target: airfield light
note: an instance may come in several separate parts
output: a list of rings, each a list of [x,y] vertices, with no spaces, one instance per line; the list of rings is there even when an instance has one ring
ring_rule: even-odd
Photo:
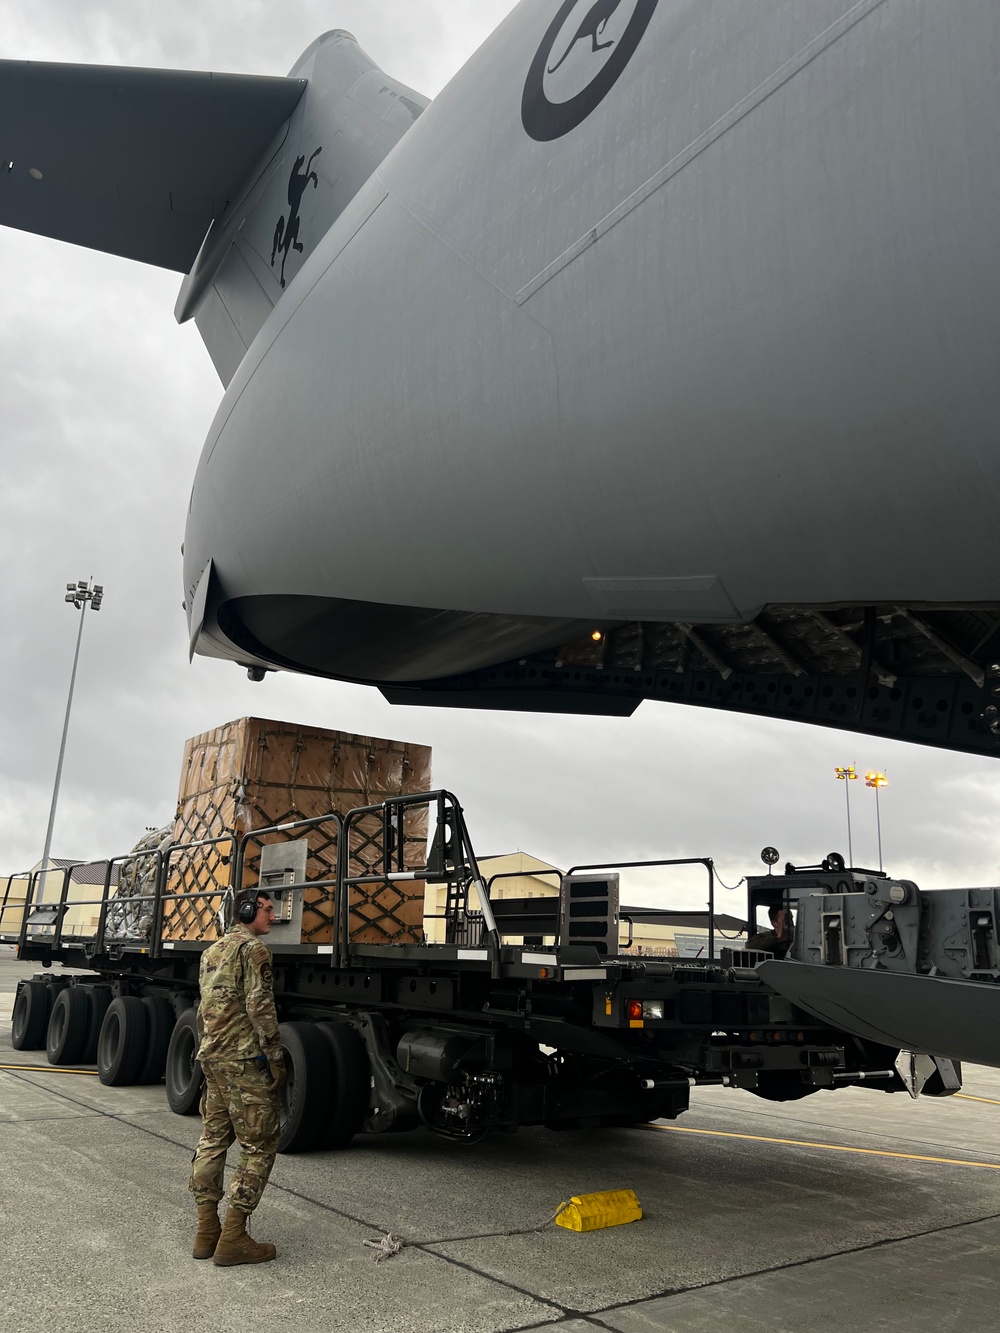
[[[865,774],[866,787],[875,789],[876,801],[876,814],[878,849],[879,869],[882,872],[883,866],[880,820],[880,806],[879,797],[881,788],[888,785],[888,780],[885,774],[879,771],[870,771]]]
[[[598,630],[594,630],[591,635],[592,640],[595,642],[599,642],[603,636],[602,631]]]
[[[853,852],[849,794],[851,781],[857,780],[858,776],[855,765],[835,767],[836,778],[845,782],[845,789],[847,820],[848,844],[848,864],[853,866]]]
[[[64,601],[72,604],[81,612],[60,745],[51,803],[42,856],[37,901],[43,902],[46,878],[65,751],[81,645],[85,617],[88,606],[94,611],[99,611],[103,597],[103,585],[97,585],[90,581],[81,580],[76,583],[67,583]]]

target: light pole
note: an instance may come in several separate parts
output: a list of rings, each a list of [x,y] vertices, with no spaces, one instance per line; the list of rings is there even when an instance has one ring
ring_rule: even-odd
[[[104,592],[103,585],[93,584],[92,580],[66,584],[65,603],[72,603],[80,613],[80,619],[55,778],[41,864],[41,877],[36,901],[43,902],[47,865],[50,853],[57,804],[81,645],[85,617],[88,606],[95,612],[100,610]]]
[[[879,870],[883,871],[883,863],[881,837],[879,795],[880,789],[889,784],[886,775],[879,771],[870,771],[865,774],[866,787],[874,788],[876,795],[876,813],[878,846]]]
[[[847,819],[848,843],[849,850],[848,861],[849,868],[853,866],[853,854],[850,809],[849,794],[851,781],[857,780],[858,776],[854,764],[842,767],[835,767],[835,774],[838,780],[845,781],[845,788]]]

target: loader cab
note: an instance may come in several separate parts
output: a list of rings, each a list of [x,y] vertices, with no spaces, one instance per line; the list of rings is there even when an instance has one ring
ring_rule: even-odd
[[[856,893],[862,893],[872,878],[886,878],[883,872],[846,866],[845,857],[832,851],[817,864],[797,866],[788,861],[783,873],[775,874],[770,868],[768,874],[748,877],[747,917],[750,937],[769,928],[769,910],[774,907],[785,908],[792,913],[793,933],[798,923],[800,900],[814,895]],[[761,854],[761,859],[771,868],[780,859],[775,848],[767,847]]]

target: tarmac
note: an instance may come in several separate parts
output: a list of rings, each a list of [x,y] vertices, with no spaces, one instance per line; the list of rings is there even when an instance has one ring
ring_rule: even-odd
[[[962,1095],[941,1100],[847,1088],[780,1105],[727,1089],[694,1090],[689,1113],[653,1127],[564,1134],[533,1128],[465,1147],[424,1132],[359,1138],[347,1151],[279,1157],[252,1230],[279,1247],[275,1263],[225,1270],[190,1258],[194,1216],[185,1182],[200,1121],[170,1113],[162,1087],[107,1088],[94,1075],[50,1069],[42,1052],[12,1051],[9,1019],[16,979],[33,973],[0,947],[0,1119],[4,1189],[0,1229],[0,1332],[107,1333],[255,1333],[279,1326],[288,1333],[446,1333],[552,1328],[567,1333],[815,1333],[819,1330],[905,1330],[909,1333],[994,1330],[998,1322],[996,1279],[1000,1257],[1000,1070],[968,1067]],[[642,1221],[582,1235],[544,1223],[571,1194],[633,1187],[645,1209]],[[380,1264],[365,1243],[390,1233],[406,1242],[399,1254]]]

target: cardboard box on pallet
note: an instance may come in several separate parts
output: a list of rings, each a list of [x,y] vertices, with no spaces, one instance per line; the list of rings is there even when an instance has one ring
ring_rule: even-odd
[[[174,844],[188,844],[247,832],[376,803],[389,796],[429,790],[431,775],[430,747],[257,718],[243,718],[190,739],[185,747],[174,832]],[[218,939],[219,891],[230,888],[232,842],[226,841],[172,854],[166,892],[192,894],[191,901],[166,902],[164,914],[165,939]],[[356,943],[410,943],[422,940],[423,881],[356,886],[350,896],[350,936]],[[268,844],[306,835],[309,844],[308,879],[333,879],[336,867],[337,827],[333,820],[304,831],[266,834]],[[302,943],[321,944],[333,941],[333,888],[304,891]],[[379,867],[381,819],[370,816],[355,829],[351,838],[351,874],[364,874]],[[411,869],[423,865],[426,853],[427,808],[408,810],[404,825],[404,864]],[[259,881],[260,843],[247,846],[242,887],[251,887]]]

